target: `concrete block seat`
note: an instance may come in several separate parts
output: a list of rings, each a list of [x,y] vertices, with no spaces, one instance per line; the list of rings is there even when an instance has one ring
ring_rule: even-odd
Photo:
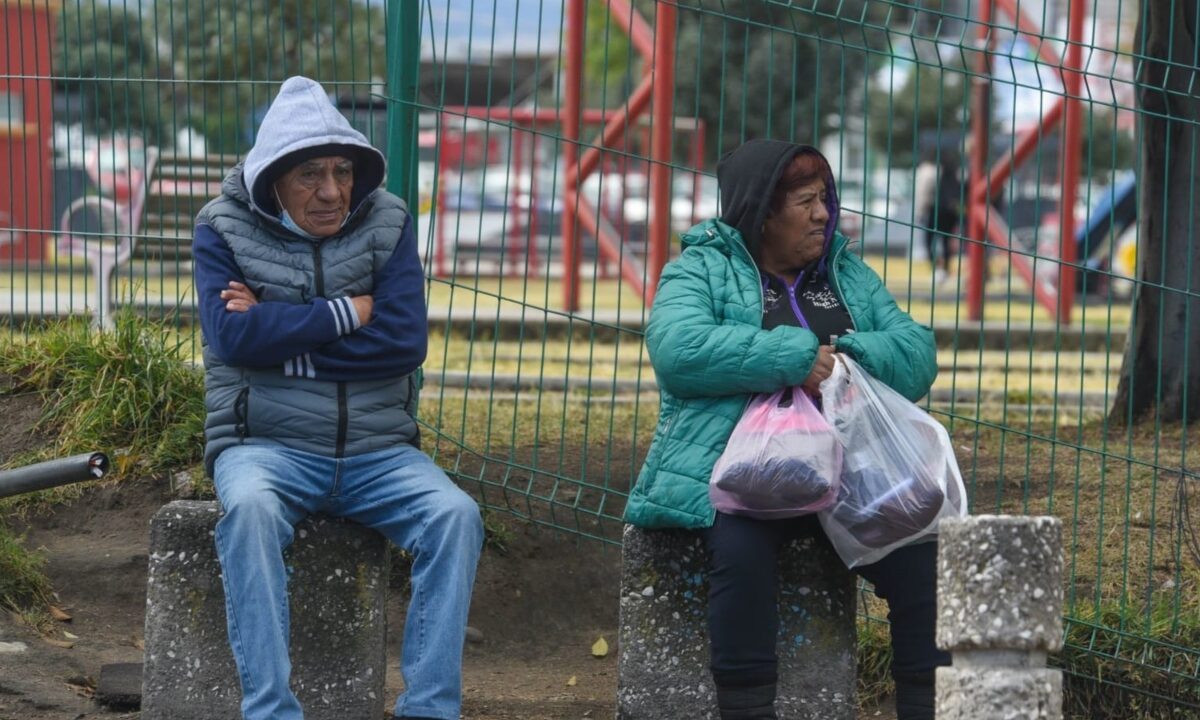
[[[376,720],[383,716],[386,653],[385,606],[388,572],[387,541],[378,533],[353,523],[317,517],[306,519],[297,526],[294,544],[284,553],[289,572],[292,684],[309,720]],[[224,593],[212,534],[221,512],[217,502],[177,501],[165,505],[151,520],[141,720],[239,720],[240,687],[227,638]]]
[[[628,525],[624,531],[619,630],[618,720],[696,720],[717,718],[715,694],[710,671],[706,610],[708,592],[705,551],[701,537],[695,532],[676,530],[644,530]],[[785,720],[854,720],[857,716],[855,692],[856,678],[855,580],[830,547],[810,539],[793,541],[780,556],[779,690],[775,707]]]

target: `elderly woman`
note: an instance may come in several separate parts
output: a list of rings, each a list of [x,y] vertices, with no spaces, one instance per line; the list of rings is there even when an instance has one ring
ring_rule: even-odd
[[[807,533],[824,538],[815,516],[766,521],[714,511],[707,487],[712,471],[746,405],[753,396],[799,385],[814,396],[833,369],[836,352],[853,357],[869,373],[914,401],[927,393],[937,372],[933,333],[900,310],[877,274],[849,249],[849,239],[837,232],[839,208],[834,180],[827,160],[815,148],[779,141],[756,139],[727,154],[718,167],[723,214],[684,233],[682,255],[664,269],[646,332],[646,342],[661,390],[660,416],[650,449],[627,506],[626,521],[643,528],[687,528],[701,531],[708,549],[710,660],[722,720],[776,719],[777,556],[784,542]],[[855,568],[889,604],[898,720],[932,720],[934,668],[950,661],[934,644],[936,543],[928,542],[902,547],[876,563]]]

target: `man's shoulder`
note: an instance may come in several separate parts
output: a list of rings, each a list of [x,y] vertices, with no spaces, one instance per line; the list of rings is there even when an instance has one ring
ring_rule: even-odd
[[[231,218],[244,221],[254,217],[253,211],[241,201],[226,194],[221,194],[206,203],[197,214],[195,221],[196,225],[205,224],[210,224],[223,218]]]
[[[372,211],[385,210],[398,210],[408,214],[409,210],[406,202],[398,196],[381,187],[374,191],[368,198],[372,203]]]

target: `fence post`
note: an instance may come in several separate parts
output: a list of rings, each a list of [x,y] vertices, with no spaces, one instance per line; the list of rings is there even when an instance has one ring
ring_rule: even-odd
[[[939,543],[937,644],[953,654],[953,666],[937,668],[936,687],[938,720],[1061,720],[1062,671],[1045,668],[1048,653],[1062,647],[1062,556],[1061,521],[1052,517],[982,515],[942,521]]]
[[[418,93],[421,35],[419,0],[387,0],[387,76],[389,80],[388,131],[388,166],[387,189],[405,200],[411,213],[418,214],[420,205],[417,183],[418,127]]]

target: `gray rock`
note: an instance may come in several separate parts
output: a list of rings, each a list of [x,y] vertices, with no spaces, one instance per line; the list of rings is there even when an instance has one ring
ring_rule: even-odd
[[[383,715],[386,648],[385,607],[388,557],[386,540],[378,533],[348,522],[311,517],[298,525],[294,543],[284,556],[290,571],[292,685],[310,720],[375,720]],[[212,534],[220,513],[216,502],[177,501],[164,506],[152,519],[146,617],[142,720],[235,720],[239,719],[240,687],[227,638],[223,589]]]
[[[937,644],[948,651],[979,649],[1039,650],[1057,651],[1062,646],[1062,556],[1061,521],[1052,517],[978,515],[944,520],[940,527]]]
[[[717,717],[714,689],[710,671],[706,613],[708,591],[705,552],[700,535],[686,531],[647,531],[627,526],[624,535],[623,562],[620,598],[618,720],[711,719]],[[789,720],[853,720],[856,716],[856,643],[854,577],[828,547],[811,540],[795,542],[785,549],[780,562],[779,692],[776,704],[780,717]]]
[[[114,710],[137,709],[141,704],[143,663],[112,663],[101,666],[99,680],[96,687],[94,698],[98,703]]]
[[[1025,669],[972,667],[964,668],[955,667],[938,667],[936,676],[937,720],[1057,720],[1061,717],[1062,695],[1062,671],[1045,669]]]

